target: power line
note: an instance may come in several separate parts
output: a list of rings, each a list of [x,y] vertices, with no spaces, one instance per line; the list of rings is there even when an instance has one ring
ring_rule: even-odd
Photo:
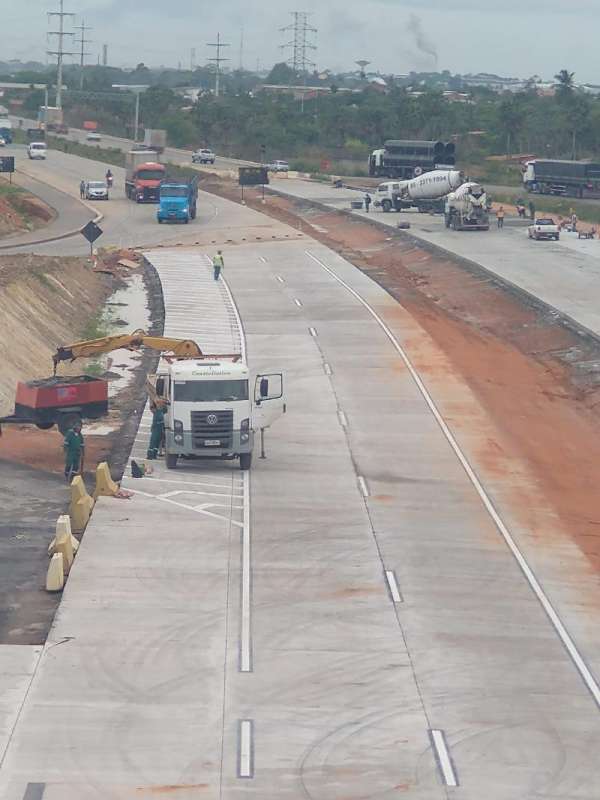
[[[78,88],[83,89],[84,77],[84,66],[85,56],[89,55],[89,52],[85,51],[85,45],[90,43],[93,41],[85,38],[86,31],[92,31],[91,27],[85,25],[83,18],[80,26],[75,26],[75,30],[80,31],[80,39],[75,40],[75,42],[81,45],[80,58],[80,84]]]
[[[221,57],[220,53],[222,48],[231,46],[230,44],[221,42],[220,37],[220,33],[218,33],[216,43],[207,43],[207,46],[216,48],[216,56],[208,59],[208,61],[214,63],[216,68],[215,73],[215,96],[219,98],[220,82],[220,71],[221,73],[220,65],[225,62],[231,60],[227,58]]]
[[[62,108],[62,88],[63,60],[65,55],[73,56],[76,53],[64,51],[64,40],[66,36],[74,36],[74,32],[65,32],[64,27],[64,22],[66,17],[75,17],[73,13],[64,12],[64,0],[59,0],[59,11],[55,12],[48,12],[48,20],[54,17],[58,17],[59,25],[59,31],[49,31],[48,36],[57,36],[57,50],[48,50],[46,54],[57,57],[57,80],[56,103],[57,108]]]
[[[297,75],[307,72],[308,68],[317,66],[308,58],[308,51],[316,51],[316,45],[310,39],[311,35],[316,34],[318,30],[307,22],[310,15],[306,12],[297,12],[291,12],[294,21],[289,25],[281,29],[282,32],[292,32],[293,38],[287,43],[282,45],[282,49],[292,49],[292,54],[287,62],[292,68]]]

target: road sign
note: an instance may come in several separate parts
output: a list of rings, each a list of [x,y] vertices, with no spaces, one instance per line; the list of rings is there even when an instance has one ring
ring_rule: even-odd
[[[15,158],[12,156],[2,156],[0,159],[0,173],[15,173]]]
[[[87,240],[90,244],[90,250],[93,254],[93,243],[102,235],[103,231],[97,224],[92,221],[90,221],[81,229],[81,233]]]
[[[239,167],[239,185],[244,186],[268,185],[269,183],[268,171],[266,167]]]

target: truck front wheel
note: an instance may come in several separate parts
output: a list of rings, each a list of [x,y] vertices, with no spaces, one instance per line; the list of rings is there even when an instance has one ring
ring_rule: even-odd
[[[252,453],[242,453],[240,456],[240,469],[245,471],[251,469],[252,457]]]
[[[388,213],[391,211],[392,205],[391,201],[386,199],[384,200],[383,200],[381,204],[382,210],[383,212]]]
[[[166,465],[168,469],[176,469],[178,461],[178,455],[174,454],[166,453]]]

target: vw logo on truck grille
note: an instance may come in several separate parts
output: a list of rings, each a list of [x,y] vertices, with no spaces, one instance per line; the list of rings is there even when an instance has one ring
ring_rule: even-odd
[[[215,426],[218,422],[218,416],[215,414],[210,414],[206,416],[206,421],[208,425]]]

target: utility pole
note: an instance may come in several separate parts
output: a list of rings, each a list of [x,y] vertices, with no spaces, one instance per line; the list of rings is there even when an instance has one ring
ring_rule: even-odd
[[[85,45],[91,43],[91,40],[85,38],[86,31],[92,31],[91,27],[85,25],[83,18],[80,26],[75,26],[75,30],[80,31],[80,39],[74,41],[81,45],[80,58],[80,83],[79,87],[82,91],[84,82],[84,64],[85,56],[90,54],[85,51]]]
[[[208,61],[214,63],[216,68],[215,73],[215,97],[219,97],[221,64],[222,63],[230,60],[227,58],[221,57],[221,49],[225,47],[229,47],[230,43],[223,43],[220,38],[220,33],[217,33],[217,39],[216,43],[207,43],[207,46],[216,48],[216,56],[208,59]]]
[[[196,65],[196,48],[191,48],[190,55],[190,70],[192,73],[195,69]]]
[[[244,28],[242,24],[240,35],[239,58],[239,71],[241,72],[243,69],[244,47]]]
[[[57,36],[57,50],[53,51],[49,50],[46,54],[57,57],[57,78],[56,107],[62,109],[62,92],[63,60],[65,55],[76,55],[72,52],[68,52],[64,50],[64,41],[66,36],[73,36],[74,32],[65,32],[64,27],[65,18],[76,16],[72,13],[64,12],[64,0],[59,0],[59,11],[55,12],[49,12],[48,15],[49,20],[54,17],[58,17],[58,31],[49,31],[49,36]]]
[[[108,64],[108,44],[104,44],[103,47],[102,63],[105,68]]]
[[[295,73],[297,78],[302,74],[303,86],[301,105],[302,113],[304,110],[304,101],[307,72],[310,67],[316,67],[315,63],[309,60],[308,55],[308,51],[316,51],[316,45],[310,40],[311,36],[317,33],[317,29],[308,23],[308,19],[310,15],[306,12],[291,12],[294,21],[289,25],[281,29],[282,32],[292,32],[292,39],[287,43],[282,45],[282,49],[292,49],[292,54],[287,63],[291,66]]]

